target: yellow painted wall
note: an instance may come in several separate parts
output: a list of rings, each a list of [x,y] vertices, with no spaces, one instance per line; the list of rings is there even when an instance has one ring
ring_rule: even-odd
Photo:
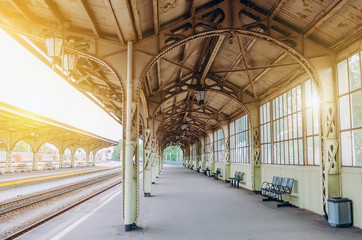
[[[215,162],[215,172],[217,168],[221,168],[222,169],[221,173],[222,173],[220,177],[219,175],[219,179],[221,179],[225,180],[224,178],[225,170],[225,166],[224,162]]]
[[[360,168],[342,167],[341,172],[342,197],[348,198],[352,200],[353,218],[353,225],[362,228],[362,168]]]
[[[230,172],[230,176],[233,177],[236,171],[243,172],[245,173],[244,180],[244,182],[240,182],[240,187],[243,187],[252,190],[251,168],[251,164],[249,163],[231,163]]]
[[[291,197],[285,197],[285,201],[286,200],[290,201],[293,205],[312,211],[319,214],[323,214],[322,201],[322,195],[321,172],[320,167],[302,166],[290,166],[278,165],[262,164],[261,171],[262,177],[262,181],[267,181],[271,183],[273,176],[279,176],[283,177],[294,178],[294,182],[293,191]]]

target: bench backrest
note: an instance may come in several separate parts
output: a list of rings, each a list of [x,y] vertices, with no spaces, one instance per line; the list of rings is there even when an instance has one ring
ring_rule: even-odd
[[[235,178],[239,180],[239,181],[244,179],[245,172],[244,174],[244,172],[240,172],[239,171],[235,172]]]
[[[21,169],[22,168],[27,167],[27,164],[23,163],[18,165]]]
[[[209,166],[206,166],[205,170],[209,170],[210,169]]]
[[[286,189],[286,187],[288,187],[289,178],[284,178],[282,182],[282,186],[281,184],[282,189]]]
[[[219,174],[221,174],[221,168],[217,168],[216,172]]]
[[[278,187],[280,187],[282,184],[283,178],[281,177],[277,177],[275,186]]]
[[[287,184],[288,188],[288,190],[291,194],[292,190],[294,181],[294,178],[289,178],[288,185]]]
[[[273,176],[272,183],[272,185],[276,185],[277,179],[277,177],[275,176]]]

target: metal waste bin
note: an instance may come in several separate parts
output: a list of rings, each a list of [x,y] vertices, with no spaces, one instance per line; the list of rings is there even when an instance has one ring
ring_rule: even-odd
[[[352,225],[352,223],[351,200],[350,200],[346,198],[331,198],[327,200],[328,206],[328,221],[331,226],[336,227],[348,227]]]

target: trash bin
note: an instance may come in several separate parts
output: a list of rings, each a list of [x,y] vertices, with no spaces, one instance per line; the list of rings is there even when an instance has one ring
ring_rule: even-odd
[[[350,200],[346,198],[331,198],[327,200],[328,206],[328,221],[331,226],[336,227],[348,227],[352,225],[352,223],[351,200]]]

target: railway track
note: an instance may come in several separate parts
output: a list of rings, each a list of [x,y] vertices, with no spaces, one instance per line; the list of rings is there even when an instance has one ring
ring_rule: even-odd
[[[54,198],[58,198],[69,193],[94,185],[121,175],[120,173],[114,173],[108,175],[99,177],[88,181],[77,184],[73,184],[69,186],[50,191],[48,192],[30,196],[12,202],[8,202],[0,205],[0,217],[6,215],[13,214],[19,212],[23,209],[34,206],[41,203]],[[51,214],[45,217],[40,220],[30,224],[15,232],[10,234],[2,239],[7,240],[14,239],[36,227],[65,212],[94,197],[102,193],[107,190],[116,186],[123,181],[117,181],[100,190],[93,193],[82,199],[77,201],[61,210]]]
[[[119,173],[112,173],[114,174],[109,174],[92,179],[83,182],[70,185],[60,188],[39,194],[32,195],[24,198],[18,199],[14,201],[3,203],[5,204],[0,204],[0,216],[4,214],[10,213],[19,209],[30,206],[30,205],[35,204],[39,202],[47,200],[54,197],[60,196],[67,193],[95,184],[113,177],[117,176],[121,176],[121,174]]]

